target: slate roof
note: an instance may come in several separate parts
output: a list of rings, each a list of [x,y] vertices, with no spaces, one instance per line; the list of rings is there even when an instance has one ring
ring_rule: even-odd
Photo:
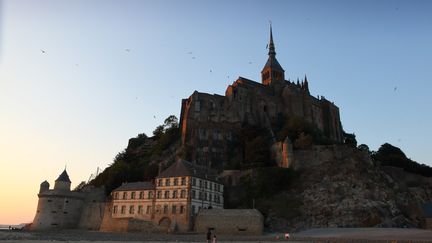
[[[151,190],[155,188],[154,184],[150,182],[146,181],[147,182],[137,182],[125,183],[123,184],[119,187],[114,190],[115,191],[124,191],[143,190]]]
[[[178,177],[183,176],[193,176],[199,178],[215,181],[215,176],[208,170],[205,167],[197,165],[187,161],[179,159],[173,164],[159,174],[156,178]]]
[[[71,182],[68,175],[66,171],[66,168],[55,181],[57,182],[58,181],[68,182],[71,183]]]
[[[279,70],[284,71],[284,70],[275,57],[269,57],[263,69],[268,68],[266,67],[270,67],[275,70]]]

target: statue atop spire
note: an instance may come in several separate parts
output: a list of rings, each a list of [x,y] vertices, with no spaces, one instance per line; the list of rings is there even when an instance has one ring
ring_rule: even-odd
[[[262,83],[265,85],[269,85],[275,81],[279,82],[283,82],[284,80],[284,71],[280,64],[279,63],[276,58],[276,54],[275,47],[273,39],[272,28],[271,21],[270,23],[270,38],[268,46],[269,51],[268,54],[268,59],[261,73],[262,75]]]

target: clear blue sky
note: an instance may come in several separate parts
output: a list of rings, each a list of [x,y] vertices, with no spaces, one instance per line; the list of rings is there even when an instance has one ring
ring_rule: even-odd
[[[259,81],[260,72],[266,61],[269,21],[272,20],[277,57],[286,72],[286,77],[294,79],[308,75],[312,95],[323,95],[338,105],[344,130],[355,133],[359,143],[367,143],[374,151],[385,141],[399,147],[411,158],[419,162],[432,165],[432,110],[430,101],[432,60],[432,1],[204,1],[91,1],[85,0],[63,1],[13,1],[0,1],[0,193],[2,197],[0,208],[0,223],[28,222],[34,217],[39,183],[46,179],[52,184],[66,164],[74,186],[87,178],[99,167],[105,168],[116,154],[126,147],[129,138],[143,132],[148,134],[170,114],[180,115],[181,98],[186,98],[195,91],[223,94],[227,86],[240,76]],[[14,211],[20,201],[24,201],[21,209]]]

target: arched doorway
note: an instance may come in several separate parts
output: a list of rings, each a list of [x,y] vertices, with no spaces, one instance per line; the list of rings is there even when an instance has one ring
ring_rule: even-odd
[[[164,230],[168,231],[170,228],[171,224],[171,220],[167,217],[162,217],[164,218],[160,219],[159,224],[160,227]]]

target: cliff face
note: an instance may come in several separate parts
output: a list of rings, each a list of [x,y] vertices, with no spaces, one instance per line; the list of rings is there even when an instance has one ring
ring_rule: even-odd
[[[296,212],[290,217],[282,217],[275,208],[269,210],[266,223],[270,230],[282,230],[288,228],[294,230],[316,227],[415,227],[420,225],[421,204],[432,201],[432,179],[408,173],[394,167],[381,167],[375,164],[367,153],[354,148],[338,145],[331,146],[315,146],[310,150],[296,151],[295,161],[293,165],[294,169],[300,172],[300,176],[295,180],[289,190],[280,193],[276,198],[285,198],[289,210],[288,205],[298,205],[290,209]],[[292,199],[298,203],[293,204]]]

